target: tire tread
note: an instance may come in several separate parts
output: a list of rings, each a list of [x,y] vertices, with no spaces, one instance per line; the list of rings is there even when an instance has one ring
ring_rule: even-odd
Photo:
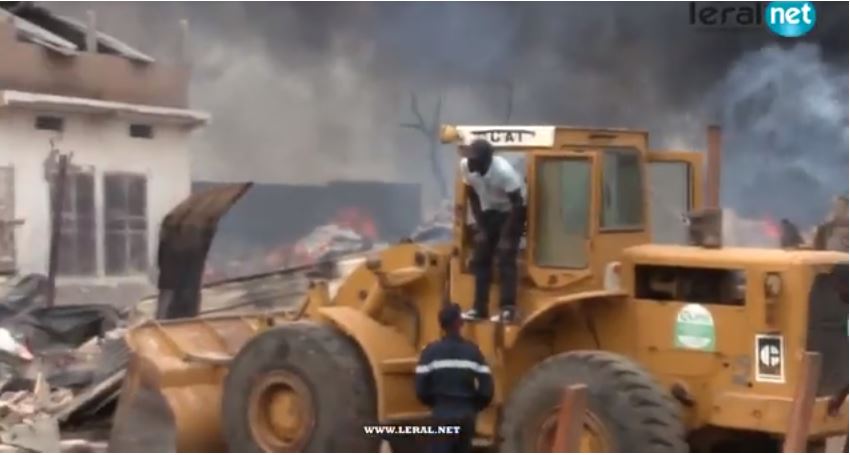
[[[514,389],[506,404],[501,429],[503,440],[501,448],[503,452],[521,452],[532,450],[528,441],[522,441],[524,421],[531,414],[548,411],[544,408],[553,400],[560,400],[559,390],[573,383],[586,383],[589,388],[589,406],[598,408],[593,411],[599,414],[612,437],[615,451],[626,452],[687,452],[688,448],[678,405],[669,394],[656,383],[648,373],[628,358],[614,353],[602,351],[574,351],[551,356],[529,372]]]

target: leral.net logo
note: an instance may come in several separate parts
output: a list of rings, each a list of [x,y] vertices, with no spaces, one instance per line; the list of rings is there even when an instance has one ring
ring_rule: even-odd
[[[816,21],[816,11],[813,3],[809,1],[773,1],[768,4],[765,10],[765,22],[770,30],[780,36],[791,38],[800,37],[806,34],[813,29]]]

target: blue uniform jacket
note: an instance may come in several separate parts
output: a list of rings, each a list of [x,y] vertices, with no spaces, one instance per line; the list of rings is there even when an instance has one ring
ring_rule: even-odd
[[[490,369],[478,347],[472,343],[455,334],[450,334],[430,344],[423,350],[416,368],[416,392],[419,400],[431,408],[434,417],[443,418],[471,418],[489,405],[493,397],[493,384]]]

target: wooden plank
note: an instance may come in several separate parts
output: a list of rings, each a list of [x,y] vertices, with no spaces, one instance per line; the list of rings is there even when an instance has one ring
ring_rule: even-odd
[[[62,410],[53,415],[58,421],[63,422],[67,421],[72,414],[83,406],[111,389],[119,389],[126,375],[126,369],[121,369],[110,376],[101,382],[85,389],[71,400]]]
[[[809,429],[812,418],[818,384],[820,380],[822,361],[821,353],[811,352],[806,352],[803,357],[795,391],[794,399],[785,438],[783,450],[784,453],[806,453]]]
[[[552,450],[553,453],[575,453],[579,451],[579,444],[583,428],[587,399],[587,386],[582,384],[567,386],[564,391],[561,406],[559,413]]]

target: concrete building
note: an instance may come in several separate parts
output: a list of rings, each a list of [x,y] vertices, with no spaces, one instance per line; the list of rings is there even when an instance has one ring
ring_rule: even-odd
[[[22,274],[47,274],[50,244],[52,183],[55,179],[58,153],[72,153],[62,212],[62,224],[57,279],[58,301],[77,303],[111,302],[126,303],[151,290],[158,231],[163,215],[191,192],[190,162],[188,142],[192,131],[208,122],[208,114],[188,109],[189,66],[163,64],[110,36],[96,30],[93,15],[85,25],[71,19],[59,17],[42,8],[21,2],[0,5],[0,270]],[[175,37],[181,28],[175,21]]]

